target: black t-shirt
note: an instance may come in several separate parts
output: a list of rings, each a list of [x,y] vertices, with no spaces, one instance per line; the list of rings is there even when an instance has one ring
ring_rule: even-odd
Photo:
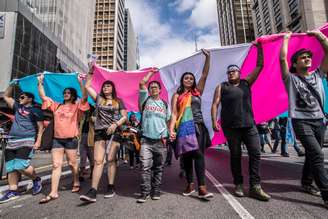
[[[193,119],[195,123],[199,123],[203,122],[203,118],[201,108],[201,97],[199,96],[192,96],[191,106],[193,117]]]
[[[222,127],[232,128],[236,128],[251,127],[255,124],[254,119],[252,108],[251,99],[251,92],[249,84],[246,80],[241,80],[239,85],[235,86],[227,82],[221,83],[221,102],[222,106],[221,115],[221,123]]]

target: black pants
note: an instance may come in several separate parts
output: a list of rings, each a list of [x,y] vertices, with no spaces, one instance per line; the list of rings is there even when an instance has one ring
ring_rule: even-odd
[[[195,123],[197,141],[199,146],[199,150],[192,151],[182,155],[183,168],[184,168],[186,175],[186,179],[188,184],[193,182],[193,164],[194,162],[198,186],[204,186],[205,184],[205,162],[204,153],[206,148],[211,145],[209,134],[207,129],[204,123]]]
[[[223,128],[224,134],[228,141],[228,145],[230,150],[230,161],[231,169],[235,185],[243,184],[243,179],[241,165],[241,157],[242,153],[241,149],[241,145],[242,141],[245,144],[248,151],[249,161],[249,176],[250,186],[252,187],[256,185],[260,184],[259,167],[260,169],[260,155],[261,157],[260,148],[260,141],[258,132],[256,126],[249,128]]]
[[[183,165],[184,171],[185,169],[187,183],[189,184],[193,182],[193,162],[194,162],[197,179],[198,186],[204,186],[205,184],[205,165],[204,152],[201,151],[203,150],[195,150],[197,151],[192,151],[185,154],[183,154],[182,159]]]
[[[292,122],[295,134],[302,144],[305,149],[305,160],[303,168],[302,181],[302,185],[312,185],[313,179],[320,190],[323,200],[328,201],[328,176],[327,172],[324,167],[324,155],[322,151],[322,147],[324,139],[325,126],[322,119],[316,120],[307,120],[293,119]]]

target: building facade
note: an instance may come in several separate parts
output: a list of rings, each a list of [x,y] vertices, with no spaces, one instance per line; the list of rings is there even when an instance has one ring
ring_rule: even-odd
[[[87,53],[91,53],[91,39],[87,32],[92,32],[92,27],[88,26],[89,20],[83,18],[84,22],[80,21],[74,22],[70,19],[81,19],[82,15],[74,17],[69,17],[71,12],[68,7],[72,8],[75,6],[60,6],[59,1],[52,0],[46,1],[6,0],[0,1],[0,21],[1,19],[0,32],[4,33],[0,35],[0,66],[2,66],[2,73],[0,77],[1,82],[0,87],[0,92],[4,91],[11,79],[18,78],[44,71],[56,72],[71,71],[76,71],[83,72],[87,71]],[[49,17],[45,18],[46,14],[46,8],[53,11],[55,13],[49,13]],[[94,13],[86,12],[85,17],[94,15]],[[63,17],[62,22],[58,21],[57,15]],[[66,12],[60,12],[59,7],[66,9]],[[76,5],[80,4],[84,1],[74,1]],[[86,25],[79,27],[76,25]],[[68,2],[73,3],[73,1]]]
[[[93,53],[98,55],[97,64],[105,68],[116,70],[124,70],[124,37],[125,1],[123,0],[96,0],[96,6],[94,23],[93,42]]]
[[[251,8],[251,4],[250,0],[217,0],[217,8],[218,12],[219,28],[221,45],[223,46],[244,43],[251,42],[254,38],[254,33],[252,21]]]
[[[129,9],[125,9],[125,13],[124,34],[124,70],[135,70],[139,69],[139,58],[137,38],[134,30],[133,25],[130,14]]]
[[[309,30],[315,29],[325,24],[328,20],[328,0],[317,0],[313,1],[303,0],[252,0],[252,13],[254,24],[254,28],[256,37],[269,34],[282,32],[288,30],[295,32],[305,32]]]

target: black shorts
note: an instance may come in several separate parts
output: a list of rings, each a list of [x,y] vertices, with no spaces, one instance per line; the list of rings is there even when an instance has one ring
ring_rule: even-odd
[[[73,149],[77,149],[78,147],[78,138],[67,138],[63,139],[55,138],[53,140],[53,144],[52,148],[54,149],[55,148],[62,148],[71,150]]]
[[[95,134],[94,139],[95,143],[97,141],[107,141],[111,139],[112,135],[108,135],[106,132],[106,130],[95,130]],[[113,141],[120,142],[121,142],[122,139],[121,138],[119,134],[115,133],[114,134]]]

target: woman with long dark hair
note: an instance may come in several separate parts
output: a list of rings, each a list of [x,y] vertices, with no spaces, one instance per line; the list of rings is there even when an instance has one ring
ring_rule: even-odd
[[[204,89],[210,66],[210,52],[203,49],[202,52],[206,57],[202,75],[197,85],[194,73],[187,72],[182,75],[180,82],[180,86],[172,98],[172,115],[170,125],[170,139],[176,139],[177,141],[176,149],[178,154],[182,156],[187,182],[187,187],[183,193],[184,196],[189,196],[196,191],[195,190],[193,180],[193,164],[194,162],[197,179],[199,198],[205,199],[212,198],[213,194],[208,192],[205,185],[205,166],[204,153],[205,149],[211,145],[211,143],[208,131],[204,124],[201,108],[201,97]]]
[[[96,119],[94,127],[95,127],[95,135],[94,158],[94,165],[91,188],[85,195],[80,196],[80,200],[88,202],[96,202],[96,198],[98,186],[103,170],[106,151],[108,155],[107,159],[108,163],[108,186],[107,191],[104,197],[109,199],[115,195],[114,188],[114,183],[117,166],[117,157],[116,157],[119,147],[120,136],[118,132],[120,128],[127,120],[127,113],[123,101],[117,97],[115,85],[113,82],[108,80],[103,83],[99,94],[91,87],[92,73],[93,69],[91,67],[85,86],[89,94],[96,102],[95,109],[95,113]]]
[[[43,103],[43,109],[47,109],[53,112],[54,120],[54,132],[52,148],[52,159],[53,165],[51,181],[51,192],[44,198],[40,200],[40,204],[43,204],[58,198],[58,187],[62,169],[64,155],[66,152],[66,157],[73,174],[72,192],[74,193],[79,192],[80,188],[77,157],[78,140],[79,130],[78,126],[82,113],[90,109],[87,100],[87,93],[83,85],[81,77],[79,81],[82,92],[82,97],[79,101],[76,89],[72,88],[65,88],[63,92],[63,103],[58,103],[46,96],[43,85],[44,74],[38,77],[38,91]]]

